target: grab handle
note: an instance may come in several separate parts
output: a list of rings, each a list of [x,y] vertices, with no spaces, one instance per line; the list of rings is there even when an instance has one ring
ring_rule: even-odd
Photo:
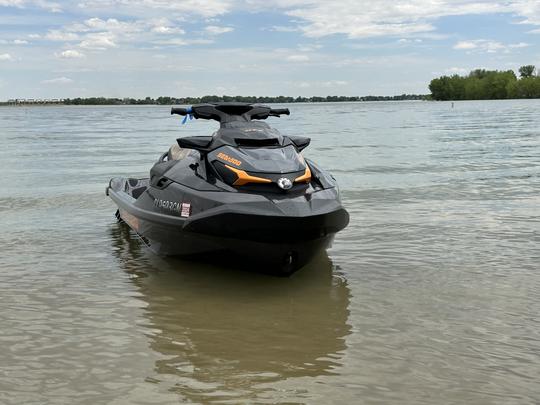
[[[186,107],[188,108],[180,107],[172,107],[171,110],[171,115],[175,114],[185,116],[192,113],[193,112],[192,107]]]

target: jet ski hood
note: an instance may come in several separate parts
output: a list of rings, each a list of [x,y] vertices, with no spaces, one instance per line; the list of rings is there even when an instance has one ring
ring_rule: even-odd
[[[304,161],[292,142],[275,129],[262,122],[232,122],[226,124],[213,135],[217,147],[208,154],[207,159],[210,163],[218,162],[247,171],[265,173],[287,173],[305,170],[306,166]]]

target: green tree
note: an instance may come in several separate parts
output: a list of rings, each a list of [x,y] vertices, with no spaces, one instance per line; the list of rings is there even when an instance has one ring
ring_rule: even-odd
[[[431,81],[429,87],[433,99],[438,100],[469,100],[492,99],[503,99],[515,97],[531,97],[531,94],[535,94],[536,85],[531,83],[515,84],[518,80],[515,74],[512,70],[502,71],[479,69],[475,69],[466,76],[452,75],[454,76],[442,76]]]
[[[520,77],[525,78],[531,77],[534,76],[535,70],[536,70],[534,65],[524,65],[519,68],[519,71]]]

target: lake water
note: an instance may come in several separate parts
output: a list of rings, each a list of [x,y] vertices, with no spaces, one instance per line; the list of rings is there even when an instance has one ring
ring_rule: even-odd
[[[344,203],[352,218],[349,227],[337,236],[333,248],[290,278],[281,278],[154,256],[114,218],[115,206],[104,192],[110,176],[145,175],[158,156],[180,136],[208,134],[217,124],[198,120],[181,127],[180,118],[169,116],[169,107],[82,107],[0,108],[0,388],[0,404],[174,404],[178,403],[437,404],[539,404],[540,395],[540,100],[443,103],[409,102],[290,105],[291,117],[268,120],[285,134],[312,136],[312,144],[304,153],[334,173],[341,186]]]

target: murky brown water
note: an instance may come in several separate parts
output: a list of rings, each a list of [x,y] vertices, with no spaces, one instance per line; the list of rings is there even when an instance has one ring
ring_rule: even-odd
[[[181,128],[165,107],[0,108],[0,304],[0,404],[127,404],[226,403],[537,404],[540,400],[540,132],[539,100],[488,102],[432,103],[376,103],[291,105],[292,117],[271,122],[283,132],[313,137],[306,154],[336,174],[352,224],[338,236],[333,248],[291,278],[278,278],[208,265],[158,257],[147,251],[127,229],[114,221],[115,206],[103,193],[109,178],[115,175],[144,175],[160,153],[179,136],[208,133],[214,124],[198,121]]]

